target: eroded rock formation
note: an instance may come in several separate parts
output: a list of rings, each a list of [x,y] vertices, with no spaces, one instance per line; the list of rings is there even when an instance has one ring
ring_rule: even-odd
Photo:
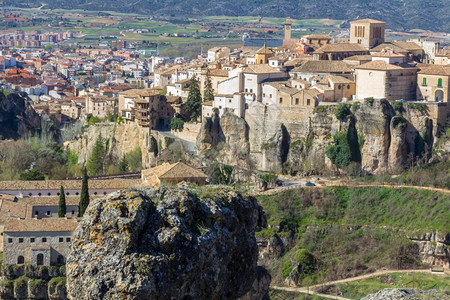
[[[67,262],[67,282],[69,299],[236,299],[262,299],[267,292],[271,276],[257,268],[258,249],[254,234],[257,227],[265,225],[264,215],[255,198],[242,196],[233,192],[222,192],[217,195],[204,195],[200,197],[182,188],[160,188],[137,191],[123,191],[114,193],[91,203],[75,233],[71,252]]]

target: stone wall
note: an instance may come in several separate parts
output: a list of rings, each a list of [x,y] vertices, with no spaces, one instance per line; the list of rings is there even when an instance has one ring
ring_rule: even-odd
[[[70,249],[72,232],[4,232],[3,235],[4,245],[3,264],[17,264],[17,260],[18,256],[23,256],[26,263],[36,264],[36,257],[30,257],[34,252],[35,255],[43,251],[30,251],[30,249],[44,249],[48,248],[50,251],[48,254],[48,259],[44,261],[47,266],[51,263],[57,263],[57,259],[58,255],[62,255],[65,259],[69,253]],[[31,242],[30,238],[34,238],[34,242]],[[42,238],[46,238],[46,242],[43,242]],[[19,242],[19,238],[23,240],[23,242]],[[43,257],[47,256],[45,253]],[[60,240],[62,238],[62,243]]]

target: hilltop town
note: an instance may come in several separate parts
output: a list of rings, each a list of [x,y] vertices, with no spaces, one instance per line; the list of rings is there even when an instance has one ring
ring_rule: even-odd
[[[64,269],[80,218],[79,199],[83,170],[88,169],[91,201],[116,190],[180,184],[185,187],[209,184],[233,185],[255,195],[265,195],[267,187],[278,191],[301,186],[337,186],[352,176],[359,178],[398,175],[428,163],[447,162],[450,146],[450,48],[432,39],[386,40],[386,22],[370,19],[359,19],[350,22],[349,37],[338,37],[323,33],[312,33],[293,39],[293,19],[285,18],[282,39],[245,37],[240,48],[220,46],[210,48],[193,58],[160,56],[157,52],[149,56],[131,47],[129,41],[117,39],[108,42],[107,47],[57,47],[76,37],[72,31],[17,32],[0,34],[0,139],[0,225],[4,275],[10,280],[0,292],[1,297],[12,294],[25,298],[37,292],[53,299],[65,299]],[[449,269],[448,233],[418,237],[412,234],[407,238],[422,244],[417,253],[422,264]],[[41,266],[54,267],[44,278],[49,285],[19,290],[17,280]],[[447,175],[432,182],[437,193],[449,188]],[[66,216],[59,216],[60,187],[66,189]],[[291,269],[285,281],[294,286],[302,284]],[[271,251],[272,244],[263,239],[259,246],[261,251]],[[287,238],[276,242],[287,248],[294,244]],[[128,211],[117,208],[123,218],[128,217]]]

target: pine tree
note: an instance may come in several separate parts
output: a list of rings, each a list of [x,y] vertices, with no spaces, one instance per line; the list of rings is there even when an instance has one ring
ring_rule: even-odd
[[[199,87],[199,83],[195,75],[190,80],[189,92],[186,104],[186,110],[190,115],[191,120],[195,119],[196,120],[201,114],[201,104],[202,100],[200,91]]]
[[[88,160],[86,167],[88,170],[90,175],[93,176],[101,174],[103,171],[103,164],[106,151],[105,152],[105,147],[103,139],[101,135],[101,133],[97,138],[93,150],[89,159]]]
[[[82,184],[81,193],[79,205],[79,217],[82,217],[84,214],[89,204],[89,198],[88,183],[88,179],[87,172],[86,168],[83,169]]]
[[[66,202],[64,189],[62,185],[61,184],[60,191],[58,207],[58,217],[61,218],[65,217],[66,213]]]
[[[128,172],[129,168],[128,162],[125,155],[123,155],[123,157],[120,162],[119,165],[119,171],[122,173]]]
[[[212,84],[210,76],[210,70],[208,67],[206,74],[205,84],[204,95],[203,101],[206,102],[214,100],[214,91],[212,87]]]

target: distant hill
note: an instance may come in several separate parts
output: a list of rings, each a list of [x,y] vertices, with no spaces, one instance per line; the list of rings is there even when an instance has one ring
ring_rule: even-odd
[[[154,16],[163,16],[186,17],[215,15],[242,16],[284,17],[289,16],[296,19],[325,18],[344,20],[350,20],[362,18],[372,18],[385,21],[388,28],[400,30],[414,29],[418,28],[428,30],[450,32],[450,1],[412,0],[349,0],[345,1],[335,0],[308,0],[298,1],[288,0],[256,0],[251,1],[231,0],[194,0],[190,1],[174,0],[133,0],[129,1],[111,0],[96,0],[92,1],[80,0],[0,0],[1,6],[30,7],[40,7],[43,3],[47,3],[46,8],[55,9],[80,9],[106,11],[114,11],[144,14]]]

